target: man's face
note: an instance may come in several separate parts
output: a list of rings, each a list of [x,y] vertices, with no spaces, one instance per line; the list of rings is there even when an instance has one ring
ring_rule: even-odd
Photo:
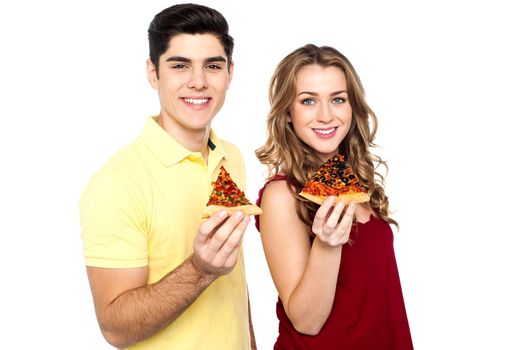
[[[210,34],[178,34],[171,39],[167,51],[159,58],[158,77],[152,63],[148,62],[148,79],[153,87],[158,90],[161,108],[160,118],[164,126],[174,131],[182,137],[207,131],[213,118],[223,105],[232,75],[233,65],[228,69],[225,51],[217,38]]]

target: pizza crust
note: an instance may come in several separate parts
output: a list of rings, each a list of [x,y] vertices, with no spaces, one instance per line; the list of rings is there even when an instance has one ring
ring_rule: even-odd
[[[363,192],[358,192],[354,193],[344,194],[337,196],[334,205],[339,202],[343,202],[347,205],[353,203],[358,203],[369,202],[370,198],[368,194]],[[303,192],[298,193],[303,197],[311,201],[321,205],[329,196],[317,196]]]
[[[230,207],[214,205],[209,205],[204,209],[202,214],[203,218],[207,218],[211,216],[215,213],[221,210],[226,210],[229,216],[233,215],[236,211],[240,211],[247,215],[258,215],[262,213],[262,209],[255,205],[245,205]]]

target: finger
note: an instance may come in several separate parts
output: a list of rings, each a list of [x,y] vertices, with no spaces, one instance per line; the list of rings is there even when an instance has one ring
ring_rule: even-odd
[[[240,248],[243,236],[250,221],[250,216],[245,216],[242,221],[238,224],[224,243],[221,247],[218,253],[218,259],[224,263],[233,255],[236,255]]]
[[[235,248],[226,259],[224,263],[224,266],[228,268],[235,266],[235,265],[237,261],[239,251],[239,247]]]
[[[223,223],[228,214],[226,210],[220,210],[212,215],[212,216],[201,224],[195,239],[196,243],[205,244],[209,239],[212,232],[222,223]]]
[[[356,204],[350,204],[347,208],[345,212],[338,225],[338,229],[343,237],[347,236],[350,234],[350,230],[354,219],[354,213],[356,208]]]
[[[217,252],[226,241],[238,225],[244,218],[244,214],[240,211],[236,211],[233,215],[220,226],[216,231],[214,235],[209,238],[208,245],[212,250]]]
[[[342,213],[345,207],[345,203],[341,202],[339,202],[335,207],[327,220],[325,227],[326,227],[330,234],[338,225],[339,220]]]
[[[352,203],[347,207],[347,209],[341,221],[341,223],[343,223],[348,226],[350,226],[352,223],[354,219],[354,215],[356,208],[356,204]]]
[[[332,207],[333,204],[335,200],[335,196],[330,196],[324,201],[316,213],[315,217],[314,217],[312,226],[313,232],[320,232],[321,234],[321,231],[325,222],[326,217]]]
[[[240,247],[243,235],[250,221],[250,216],[244,216],[243,220],[238,224],[224,243],[221,248],[221,252],[225,255],[229,255],[235,249]]]

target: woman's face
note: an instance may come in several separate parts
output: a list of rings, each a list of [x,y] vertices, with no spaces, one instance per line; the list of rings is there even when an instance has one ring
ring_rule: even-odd
[[[297,74],[297,90],[288,121],[292,122],[296,135],[305,143],[314,149],[317,155],[324,161],[338,153],[338,147],[349,131],[352,118],[352,109],[348,99],[346,79],[342,70],[334,66],[324,67],[317,65],[309,65],[300,69]]]

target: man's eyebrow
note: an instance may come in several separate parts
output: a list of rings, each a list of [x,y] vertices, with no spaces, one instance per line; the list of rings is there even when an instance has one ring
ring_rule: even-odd
[[[166,59],[166,62],[181,62],[190,63],[193,61],[192,60],[186,57],[180,56],[171,56]],[[225,58],[221,56],[215,56],[213,57],[209,57],[205,59],[205,63],[218,62],[226,62]]]
[[[182,56],[172,56],[168,58],[167,57],[166,62],[173,62],[173,61],[177,62],[181,62],[190,63],[191,61],[190,59]]]
[[[226,62],[226,59],[224,57],[220,56],[213,56],[215,57],[210,57],[205,60],[206,63],[215,62]]]

